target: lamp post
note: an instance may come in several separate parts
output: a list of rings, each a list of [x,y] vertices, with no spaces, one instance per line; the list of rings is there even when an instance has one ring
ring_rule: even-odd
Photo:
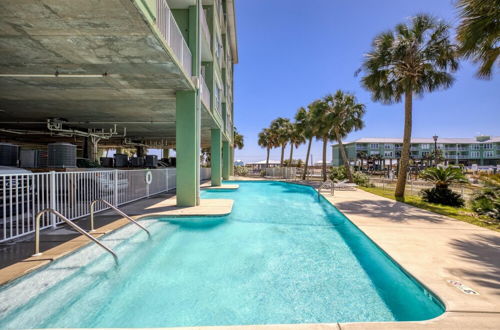
[[[434,162],[435,164],[433,165],[437,166],[437,144],[438,136],[436,135],[433,136],[434,144]]]

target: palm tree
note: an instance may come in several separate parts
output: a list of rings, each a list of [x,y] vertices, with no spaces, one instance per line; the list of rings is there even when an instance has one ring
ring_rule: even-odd
[[[447,88],[451,86],[454,80],[451,73],[457,70],[458,64],[456,53],[456,47],[451,43],[449,35],[449,26],[426,15],[419,15],[411,19],[410,25],[402,24],[396,25],[395,30],[382,33],[375,38],[373,44],[373,49],[368,53],[361,69],[365,74],[362,80],[362,85],[372,93],[372,99],[388,104],[400,102],[404,96],[405,112],[404,137],[395,195],[398,200],[404,200],[404,195],[409,158],[412,126],[412,103],[414,94],[421,96],[426,92],[432,92],[440,88]]]
[[[281,146],[282,150],[281,151],[280,165],[282,168],[284,161],[284,155],[285,149],[289,140],[290,133],[291,129],[291,123],[289,119],[281,117],[279,117],[272,121],[270,127],[271,130],[276,139],[277,144]]]
[[[305,143],[305,138],[300,129],[297,123],[292,123],[290,132],[289,136],[290,148],[289,165],[290,167],[292,166],[293,158],[293,154],[294,148],[298,148],[301,144]]]
[[[355,130],[363,129],[364,124],[362,117],[365,113],[365,105],[357,102],[357,101],[354,95],[339,90],[333,95],[331,94],[324,97],[324,101],[328,107],[327,119],[333,124],[333,131],[335,138],[339,144],[339,148],[349,182],[353,182],[352,172],[351,174],[350,166],[346,151],[342,141],[348,134]]]
[[[272,134],[270,130],[271,129],[265,128],[259,133],[258,138],[258,145],[264,148],[266,148],[267,153],[266,160],[266,168],[268,168],[269,164],[270,149],[274,147],[274,143]]]
[[[455,183],[464,183],[468,181],[465,176],[459,168],[455,168],[449,167],[445,168],[441,167],[430,167],[420,173],[420,176],[423,180],[431,182],[435,185],[436,189],[448,189],[450,184]]]
[[[499,45],[500,37],[500,0],[461,0],[456,3],[460,13],[461,21],[457,29],[457,36],[460,46],[460,54],[467,58],[471,58],[476,63],[481,63],[477,75],[481,78],[491,78],[494,65],[500,66],[500,62],[498,58],[500,54],[500,49]]]
[[[367,159],[367,155],[368,156],[366,151],[361,151],[357,152],[357,158],[359,158],[361,163],[360,168],[361,172],[363,169],[363,165],[364,159]]]
[[[244,145],[244,139],[243,135],[239,134],[236,128],[237,127],[234,127],[233,142],[233,148],[236,148],[240,150],[243,149]]]
[[[333,129],[335,124],[334,117],[329,115],[329,108],[327,103],[323,100],[314,101],[314,105],[311,110],[312,122],[314,126],[314,131],[315,137],[323,142],[322,155],[322,171],[323,181],[327,180],[326,160],[327,150],[327,145],[329,141],[334,139],[334,134]]]
[[[312,109],[315,105],[315,101],[309,105],[307,110],[302,107],[298,110],[295,116],[296,126],[301,135],[308,141],[308,144],[302,180],[306,180],[307,173],[312,140],[315,135],[313,120],[312,115]]]

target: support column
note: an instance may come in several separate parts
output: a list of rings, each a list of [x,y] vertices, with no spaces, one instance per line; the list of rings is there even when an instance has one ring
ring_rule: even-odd
[[[163,150],[162,154],[163,158],[169,158],[169,149],[167,148],[163,148]]]
[[[229,166],[230,171],[229,171],[230,176],[234,176],[234,147],[230,147],[230,162]]]
[[[230,175],[230,168],[229,164],[230,160],[230,150],[229,143],[228,141],[224,141],[223,144],[223,156],[222,175],[224,180],[228,180]]]
[[[195,206],[199,204],[198,198],[199,192],[199,182],[197,173],[199,172],[200,161],[198,143],[200,132],[197,117],[197,96],[195,91],[178,91],[176,95],[176,184],[177,206]]]
[[[220,129],[212,129],[211,132],[211,182],[212,186],[221,186],[222,182],[222,173],[221,150],[222,138]]]

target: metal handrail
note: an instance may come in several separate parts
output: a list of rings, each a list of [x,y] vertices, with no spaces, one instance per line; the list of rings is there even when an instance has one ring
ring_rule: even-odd
[[[94,227],[94,205],[98,202],[102,202],[130,221],[139,227],[147,233],[149,238],[151,238],[151,235],[149,231],[143,226],[129,216],[119,209],[107,201],[103,199],[98,199],[93,201],[92,201],[90,205],[90,214],[91,228],[91,232],[95,230]]]
[[[51,213],[55,215],[61,219],[69,225],[74,229],[81,234],[85,236],[104,249],[112,255],[114,259],[116,264],[118,264],[118,258],[114,251],[107,247],[80,227],[73,222],[68,219],[56,210],[49,208],[40,211],[36,214],[35,221],[35,254],[32,256],[39,256],[43,254],[40,251],[40,219],[43,214],[47,213]]]
[[[317,190],[318,196],[318,200],[319,200],[321,195],[320,192],[324,185],[329,184],[327,183],[331,184],[331,194],[333,197],[334,193],[334,182],[330,180],[326,180],[321,184]]]

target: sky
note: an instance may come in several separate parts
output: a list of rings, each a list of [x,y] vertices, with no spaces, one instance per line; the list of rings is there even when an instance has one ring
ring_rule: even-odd
[[[267,152],[257,145],[257,134],[278,116],[293,118],[298,108],[339,89],[356,94],[359,102],[366,104],[365,129],[349,134],[346,141],[364,137],[401,137],[403,133],[404,104],[385,105],[371,101],[370,93],[361,87],[360,80],[354,73],[361,65],[364,54],[369,51],[373,38],[379,33],[390,29],[418,13],[427,13],[444,20],[454,27],[458,24],[457,13],[452,0],[275,0],[236,0],[236,10],[239,62],[235,67],[234,97],[235,125],[245,139],[245,148],[235,152],[235,158],[246,162],[264,160]],[[500,136],[500,71],[496,70],[496,77],[491,80],[479,80],[474,75],[476,66],[468,62],[461,62],[461,67],[455,75],[456,81],[449,90],[435,92],[413,101],[413,137],[430,137],[436,134],[443,137],[471,137],[481,134]],[[313,161],[321,159],[321,143],[317,140],[312,147]],[[302,145],[294,153],[294,158],[305,158],[306,146]],[[271,151],[271,159],[279,160],[280,148]],[[331,147],[326,158],[331,161]],[[288,159],[289,149],[284,153]],[[451,34],[456,35],[453,28]]]

